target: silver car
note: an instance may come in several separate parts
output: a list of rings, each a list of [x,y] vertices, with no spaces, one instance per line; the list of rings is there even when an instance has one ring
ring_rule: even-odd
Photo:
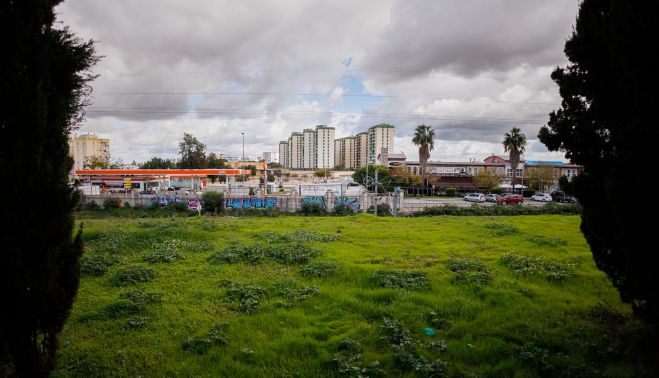
[[[552,200],[552,196],[546,193],[536,193],[530,198],[535,201],[546,202],[551,202]]]
[[[485,195],[481,193],[471,193],[463,197],[464,201],[477,202],[485,202]]]

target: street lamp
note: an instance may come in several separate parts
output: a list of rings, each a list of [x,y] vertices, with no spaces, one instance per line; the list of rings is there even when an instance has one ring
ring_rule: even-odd
[[[241,171],[243,187],[243,192],[244,190],[245,181],[244,178],[244,162],[245,158],[244,153],[244,132],[241,132],[242,138],[242,152],[241,167]]]

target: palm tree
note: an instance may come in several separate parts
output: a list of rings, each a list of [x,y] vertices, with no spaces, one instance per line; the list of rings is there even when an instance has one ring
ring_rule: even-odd
[[[412,141],[415,145],[419,146],[419,158],[421,166],[421,170],[422,176],[424,180],[424,185],[427,185],[427,178],[426,165],[429,158],[431,152],[434,148],[434,143],[435,133],[431,126],[424,125],[420,125],[416,127],[414,136]]]
[[[509,133],[506,133],[504,139],[502,143],[504,147],[504,151],[509,153],[509,160],[511,165],[512,173],[512,181],[513,193],[514,189],[516,175],[516,171],[519,164],[520,156],[525,150],[526,145],[527,141],[526,137],[519,128],[513,127]]]

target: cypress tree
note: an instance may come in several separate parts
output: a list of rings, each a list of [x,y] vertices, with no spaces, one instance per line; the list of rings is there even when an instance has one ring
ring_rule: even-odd
[[[92,41],[80,41],[65,27],[54,27],[55,17],[54,7],[61,1],[26,0],[22,1],[3,1],[0,7],[0,20],[3,30],[3,51],[0,58],[0,176],[3,180],[0,245],[0,289],[2,293],[2,309],[0,313],[0,376],[46,377],[54,366],[59,333],[68,317],[79,283],[79,259],[83,248],[80,229],[74,234],[73,210],[79,197],[68,184],[68,174],[72,167],[72,159],[69,154],[68,135],[81,119],[90,89],[89,82],[93,77],[88,70],[97,60]]]
[[[655,111],[659,101],[657,93],[659,59],[656,52],[659,41],[657,26],[659,19],[659,1],[584,0],[580,6],[575,29],[564,47],[570,63],[565,68],[557,68],[551,76],[558,85],[562,99],[561,108],[551,113],[548,125],[540,130],[539,138],[551,150],[562,150],[571,161],[584,166],[584,173],[573,180],[574,194],[583,206],[581,229],[590,246],[596,265],[606,273],[620,293],[622,300],[631,304],[636,314],[656,323],[659,319],[659,292],[655,289],[659,255],[654,248],[658,222],[659,201],[648,188],[659,134]]]

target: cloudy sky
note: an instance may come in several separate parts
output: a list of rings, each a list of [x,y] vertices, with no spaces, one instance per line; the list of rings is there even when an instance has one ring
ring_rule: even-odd
[[[259,155],[264,151],[277,151],[278,143],[292,132],[322,124],[336,127],[337,137],[352,135],[380,122],[396,125],[395,150],[405,152],[411,160],[419,157],[411,141],[414,127],[423,123],[433,126],[438,137],[430,160],[452,161],[481,160],[490,154],[504,154],[501,141],[505,132],[517,125],[529,137],[525,159],[563,160],[563,154],[548,152],[535,136],[549,114],[561,101],[550,75],[555,66],[567,63],[562,49],[576,19],[577,0],[362,0],[358,1],[162,0],[68,0],[58,8],[59,20],[82,38],[97,40],[97,52],[104,57],[93,71],[101,76],[94,82],[93,104],[77,133],[92,132],[111,138],[111,155],[126,162],[146,160],[153,156],[175,158],[184,132],[192,133],[213,152],[238,156],[242,155],[242,131],[245,135],[245,156]]]

